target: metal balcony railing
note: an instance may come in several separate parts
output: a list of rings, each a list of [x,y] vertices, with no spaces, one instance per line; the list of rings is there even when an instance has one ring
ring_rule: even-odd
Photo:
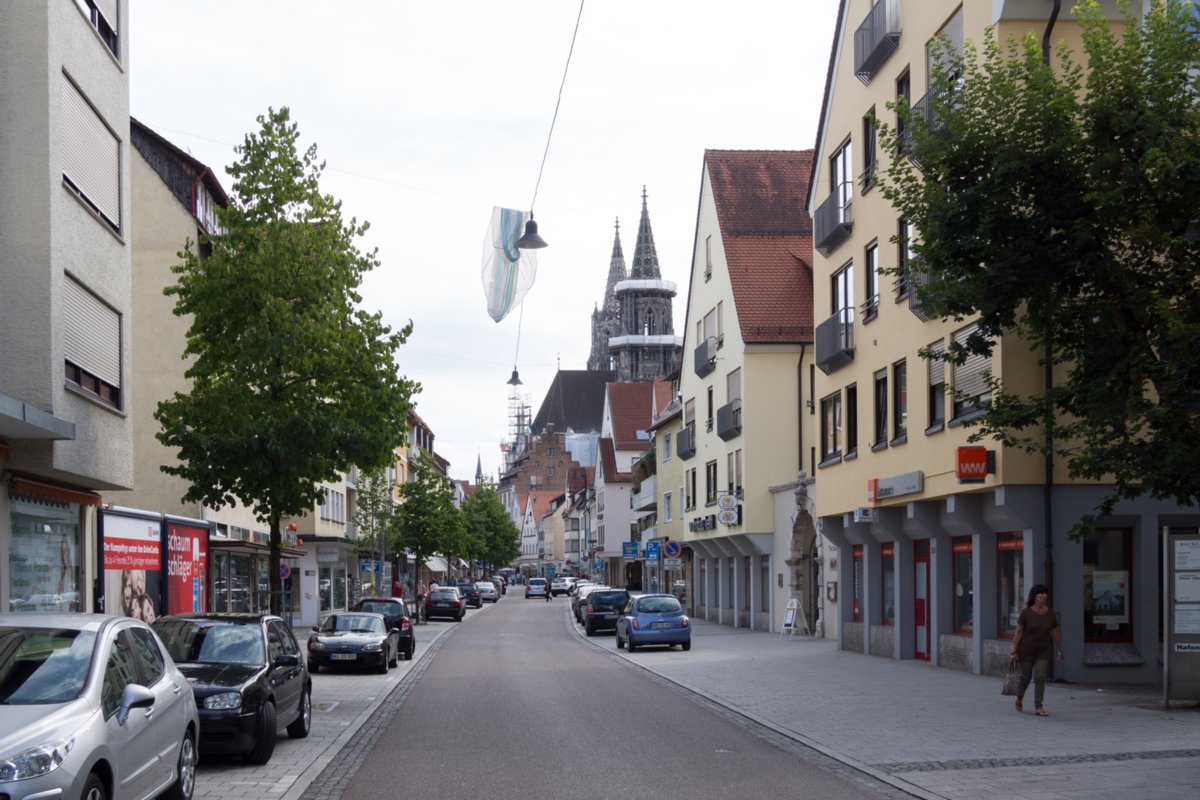
[[[899,0],[879,0],[856,30],[854,41],[854,53],[855,75],[864,85],[868,84],[898,48],[901,30],[900,25]]]
[[[817,366],[827,375],[852,362],[854,358],[854,331],[853,308],[843,308],[817,326],[815,333]]]
[[[920,269],[921,263],[914,258],[910,263],[910,268],[908,274],[908,306],[910,311],[919,319],[924,322],[928,322],[938,318],[929,303],[920,298],[919,288],[931,283],[936,279],[930,274]]]
[[[703,377],[712,372],[716,366],[716,356],[717,344],[716,337],[708,337],[694,350],[694,369],[697,376]]]
[[[814,216],[814,236],[816,248],[826,257],[849,237],[853,227],[853,214],[852,205],[853,183],[848,181],[839,185],[823,203],[818,207]]]
[[[740,398],[734,400],[729,403],[718,408],[717,413],[717,435],[723,440],[728,441],[740,435],[742,431],[742,402]]]
[[[696,452],[695,427],[694,420],[686,424],[679,432],[676,438],[676,450],[679,457],[685,460],[692,458]]]

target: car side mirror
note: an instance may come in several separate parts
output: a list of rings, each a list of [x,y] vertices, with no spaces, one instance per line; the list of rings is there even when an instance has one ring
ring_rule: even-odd
[[[118,725],[123,727],[131,711],[137,708],[149,708],[155,703],[155,696],[151,690],[141,684],[130,684],[125,686],[122,696],[122,700],[116,716]]]
[[[313,632],[319,632],[320,630],[319,626],[313,626],[312,629]]]
[[[276,666],[298,666],[300,662],[298,654],[282,654],[273,661]]]

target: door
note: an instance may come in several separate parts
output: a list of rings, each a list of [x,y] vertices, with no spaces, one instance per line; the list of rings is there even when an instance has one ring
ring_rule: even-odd
[[[150,631],[132,626],[126,632],[139,660],[141,675],[141,683],[153,692],[155,699],[153,706],[144,712],[153,730],[152,740],[157,749],[152,786],[161,789],[174,782],[179,758],[185,712],[187,685],[167,674],[165,662],[156,637]]]
[[[299,708],[303,674],[295,641],[280,620],[266,620],[269,666],[276,705],[276,717],[277,729],[284,729],[295,717]],[[285,655],[294,655],[298,657],[296,664],[280,664],[279,658]]]
[[[154,723],[154,708],[136,708],[131,710],[123,725],[118,724],[117,713],[126,686],[140,683],[136,656],[125,631],[119,631],[114,638],[109,651],[102,690],[102,706],[107,719],[108,739],[117,761],[114,792],[115,796],[139,798],[149,796],[158,783],[159,775],[156,771],[159,761],[157,736],[158,730]]]
[[[914,546],[914,614],[915,636],[915,659],[930,661],[929,587],[929,549],[928,542],[916,542]]]

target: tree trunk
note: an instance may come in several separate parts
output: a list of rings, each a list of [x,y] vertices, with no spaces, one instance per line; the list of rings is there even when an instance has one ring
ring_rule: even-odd
[[[280,615],[282,611],[282,584],[280,574],[281,553],[282,549],[281,522],[279,515],[272,515],[270,522],[270,542],[268,566],[268,576],[270,593],[269,602],[269,609],[271,614]]]

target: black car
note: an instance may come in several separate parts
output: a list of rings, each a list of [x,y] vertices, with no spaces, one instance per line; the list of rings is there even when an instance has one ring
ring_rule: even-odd
[[[300,646],[286,623],[280,617],[264,614],[189,614],[160,617],[152,626],[193,689],[200,720],[200,750],[204,753],[241,753],[249,764],[265,764],[271,759],[277,737],[284,729],[293,738],[306,738],[311,726],[311,679]]]
[[[351,610],[364,612],[379,613],[385,617],[389,629],[394,628],[398,630],[399,638],[399,652],[406,660],[412,660],[415,648],[415,636],[414,627],[406,604],[401,598],[389,597],[365,597],[354,604]]]
[[[599,629],[615,629],[618,615],[629,599],[630,594],[627,590],[605,588],[591,591],[581,605],[581,620],[584,626],[586,635],[591,636]]]
[[[482,608],[482,596],[478,589],[473,582],[461,582],[457,587],[462,595],[465,604],[477,608]]]
[[[425,619],[430,619],[434,617],[449,617],[457,621],[461,621],[465,613],[465,603],[461,594],[456,588],[441,588],[433,590],[425,599]]]
[[[375,668],[380,674],[386,674],[389,668],[397,665],[400,647],[398,628],[390,627],[382,614],[365,612],[340,612],[329,615],[319,627],[314,627],[308,641],[309,668],[313,673],[332,666],[367,666]]]

